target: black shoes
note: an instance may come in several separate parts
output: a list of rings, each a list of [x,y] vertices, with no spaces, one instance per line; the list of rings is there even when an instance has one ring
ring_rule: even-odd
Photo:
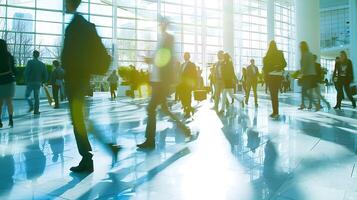
[[[155,142],[153,141],[147,141],[149,140],[146,141],[143,143],[136,146],[140,149],[138,150],[151,150],[155,149]]]
[[[8,125],[9,127],[13,128],[13,120],[9,120],[9,124]],[[2,125],[2,124],[1,123],[1,125]],[[1,127],[1,126],[0,125],[0,127]]]
[[[33,113],[35,114],[33,115],[40,115],[40,112],[38,111]]]
[[[30,107],[28,111],[29,113],[33,111],[35,109],[32,107]]]
[[[8,125],[11,129],[13,126],[13,120],[11,120],[13,119],[9,120],[9,123]],[[3,124],[0,120],[0,128],[3,128]]]
[[[356,107],[356,102],[354,101],[353,100],[352,105],[353,109],[357,108]]]
[[[90,158],[83,158],[80,162],[78,166],[75,167],[71,167],[70,170],[71,171],[75,173],[92,173],[94,171],[93,160]]]
[[[336,110],[339,109],[337,110],[341,110],[341,105],[337,105],[333,108]]]

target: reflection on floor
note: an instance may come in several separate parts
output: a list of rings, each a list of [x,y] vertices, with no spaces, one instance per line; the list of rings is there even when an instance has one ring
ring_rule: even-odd
[[[154,152],[136,152],[135,144],[144,140],[144,132],[146,121],[145,108],[146,100],[132,101],[128,99],[112,102],[100,93],[95,98],[89,101],[89,116],[88,123],[94,124],[96,132],[100,132],[108,142],[116,142],[124,147],[116,163],[112,163],[111,157],[91,134],[91,140],[94,147],[95,172],[88,176],[70,174],[68,169],[79,162],[79,158],[67,109],[52,110],[43,102],[41,116],[35,117],[24,113],[23,101],[15,103],[21,108],[15,121],[15,128],[11,129],[6,127],[0,130],[0,199],[111,199],[194,200],[203,199],[262,200],[266,199],[307,200],[353,200],[357,199],[357,174],[356,169],[357,131],[357,111],[347,106],[342,111],[326,110],[319,112],[297,111],[299,97],[295,94],[284,94],[281,99],[281,116],[278,121],[267,118],[271,111],[267,95],[263,95],[256,110],[252,105],[242,109],[237,105],[228,112],[219,116],[210,109],[212,103],[208,101],[196,105],[197,111],[194,117],[186,122],[199,136],[197,140],[186,144],[183,135],[170,119],[161,115],[158,123],[157,148]],[[180,105],[174,105],[172,109],[178,113]]]

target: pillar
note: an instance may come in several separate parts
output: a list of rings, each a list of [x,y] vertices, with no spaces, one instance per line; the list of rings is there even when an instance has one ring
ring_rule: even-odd
[[[274,1],[276,0],[267,0],[267,39],[268,43],[273,40],[275,39],[275,8]]]
[[[320,57],[321,53],[320,46],[320,0],[295,0],[296,10],[296,59],[295,68],[300,69],[300,59],[301,55],[300,54],[299,43],[302,41],[306,41],[310,47],[310,51]]]
[[[223,0],[223,43],[224,51],[228,52],[233,58],[234,55],[234,7],[233,0]]]
[[[350,54],[349,56],[353,63],[354,71],[355,83],[357,80],[357,0],[349,0],[350,16]]]

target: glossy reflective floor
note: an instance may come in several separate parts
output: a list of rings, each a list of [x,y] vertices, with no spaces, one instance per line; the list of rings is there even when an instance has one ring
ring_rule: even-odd
[[[348,103],[342,111],[326,110],[318,112],[298,111],[299,98],[298,94],[283,94],[280,101],[281,115],[279,120],[268,119],[271,110],[268,96],[262,93],[258,109],[251,105],[241,109],[237,102],[226,114],[218,116],[211,108],[213,104],[208,101],[195,104],[197,110],[193,118],[185,120],[193,131],[199,133],[198,139],[186,144],[182,133],[168,117],[161,115],[158,122],[157,149],[152,152],[137,152],[135,145],[143,141],[146,121],[145,107],[147,101],[123,99],[111,102],[106,94],[96,94],[95,98],[88,100],[89,110],[88,124],[95,125],[90,138],[94,148],[95,172],[89,176],[69,174],[69,168],[79,162],[80,158],[78,154],[67,109],[52,110],[44,101],[41,105],[41,115],[37,117],[27,114],[24,102],[16,101],[17,115],[14,128],[10,129],[5,126],[0,132],[0,199],[139,199],[162,200],[211,200],[263,200],[268,199],[291,200],[357,200],[357,159],[356,155],[357,145],[357,110],[353,110]],[[108,142],[114,142],[123,146],[116,163],[112,162],[112,157],[97,141],[98,136]],[[173,105],[172,110],[179,112],[179,105]]]

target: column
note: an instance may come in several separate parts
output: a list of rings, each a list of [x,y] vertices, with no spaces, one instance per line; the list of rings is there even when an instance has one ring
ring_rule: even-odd
[[[228,52],[233,58],[234,55],[234,7],[233,0],[223,0],[223,43],[224,51]]]
[[[118,57],[117,42],[118,44],[117,35],[118,37],[117,28],[117,11],[118,7],[117,4],[117,0],[113,0],[112,9],[112,16],[113,14],[112,23],[112,45],[113,69],[117,70],[118,68]]]
[[[306,41],[310,47],[310,51],[320,57],[321,53],[320,46],[320,0],[295,0],[296,10],[296,59],[295,68],[300,69],[300,59],[301,55],[300,54],[299,43],[302,41]]]
[[[355,82],[357,82],[357,0],[349,0],[350,16],[350,54],[349,56],[353,63],[354,71]]]
[[[274,4],[275,0],[267,0],[267,41],[269,42],[275,39],[275,6]]]

